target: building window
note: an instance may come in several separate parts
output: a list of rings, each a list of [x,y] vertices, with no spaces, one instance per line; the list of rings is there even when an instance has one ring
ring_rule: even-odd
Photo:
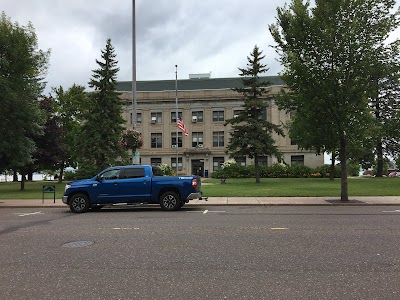
[[[192,122],[194,123],[199,122],[203,122],[203,111],[193,111],[192,114]]]
[[[192,147],[202,147],[203,145],[203,132],[193,132],[192,135]]]
[[[162,164],[162,159],[160,158],[151,158],[151,165],[156,166],[158,166]]]
[[[151,148],[162,148],[162,133],[151,133]]]
[[[183,169],[182,157],[178,157],[178,171],[182,171]],[[171,166],[173,170],[176,170],[176,157],[172,157],[171,160]]]
[[[246,158],[245,156],[242,156],[238,157],[234,157],[235,160],[237,164],[242,166],[246,166]]]
[[[142,123],[142,119],[141,115],[142,117],[141,113],[137,113],[137,117],[136,121],[138,125],[139,124]],[[133,114],[131,111],[130,116],[130,124],[133,124]]]
[[[224,157],[214,157],[213,160],[213,171],[214,171],[220,168],[224,162]]]
[[[266,108],[263,108],[260,115],[258,119],[263,121],[267,121],[267,113]]]
[[[175,123],[177,122],[176,119],[176,110],[175,112],[171,112],[171,123]],[[179,117],[181,118],[182,116],[182,112],[180,111],[178,111],[178,119]]]
[[[213,111],[213,122],[219,122],[224,121],[224,111],[222,110],[220,111]]]
[[[236,118],[244,111],[242,110],[234,110],[233,113],[233,117]]]
[[[304,165],[304,155],[292,155],[291,158],[291,165]]]
[[[174,148],[178,147],[182,147],[182,132],[178,132],[178,141],[176,138],[177,134],[176,132],[172,132],[171,135],[171,147]]]
[[[268,157],[266,156],[258,156],[258,161],[259,165],[268,165]]]
[[[224,132],[222,131],[216,131],[218,132],[213,132],[213,147],[224,147]]]
[[[153,112],[155,113],[151,113],[151,123],[162,123],[162,112]]]

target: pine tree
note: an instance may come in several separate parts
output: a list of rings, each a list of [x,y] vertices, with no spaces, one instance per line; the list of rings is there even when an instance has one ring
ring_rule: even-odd
[[[96,60],[99,68],[93,71],[92,77],[89,83],[90,88],[94,88],[94,92],[89,95],[87,111],[84,114],[84,121],[78,138],[79,160],[80,162],[79,167],[85,175],[93,174],[115,163],[116,159],[121,155],[121,149],[118,142],[123,128],[124,121],[121,115],[122,111],[122,105],[116,91],[116,79],[119,69],[117,66],[116,55],[110,39],[107,39],[106,48],[101,51],[103,61]]]
[[[283,136],[283,130],[278,126],[271,123],[266,120],[266,110],[268,106],[266,96],[268,90],[266,87],[270,84],[260,80],[259,75],[268,71],[268,68],[260,62],[264,57],[258,47],[259,46],[255,46],[250,57],[247,57],[248,63],[245,69],[239,68],[242,79],[243,87],[238,87],[233,90],[243,95],[243,108],[235,118],[227,120],[225,125],[231,124],[233,130],[227,147],[227,151],[231,157],[242,156],[247,156],[254,159],[256,180],[256,183],[260,183],[259,160],[259,156],[276,156],[280,162],[281,155],[272,136],[273,131]]]

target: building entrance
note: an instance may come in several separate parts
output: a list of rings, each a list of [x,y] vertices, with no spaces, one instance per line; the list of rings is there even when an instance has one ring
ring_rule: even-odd
[[[197,175],[203,177],[204,177],[204,160],[193,160],[191,161],[192,167],[192,173],[193,175]]]

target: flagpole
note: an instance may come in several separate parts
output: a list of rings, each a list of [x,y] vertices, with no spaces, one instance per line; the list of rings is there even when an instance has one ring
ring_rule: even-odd
[[[179,132],[178,127],[178,101],[177,84],[177,65],[175,65],[176,70],[175,75],[175,86],[176,110],[176,175],[178,175],[178,149],[179,141],[178,136]]]

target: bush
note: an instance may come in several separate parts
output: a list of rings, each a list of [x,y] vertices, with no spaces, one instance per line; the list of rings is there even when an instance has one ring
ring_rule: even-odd
[[[322,178],[326,178],[330,177],[331,165],[329,164],[325,164],[325,165],[318,167],[313,170],[313,173],[320,173],[320,174]],[[340,178],[341,176],[341,172],[340,165],[335,165],[334,172],[334,177],[336,178]]]
[[[77,176],[76,172],[66,171],[64,173],[63,172],[64,180],[68,181],[72,181],[77,180]]]
[[[327,164],[316,168],[312,168],[302,165],[291,165],[291,166],[280,163],[276,163],[271,166],[261,165],[259,167],[261,179],[269,177],[276,178],[306,178],[310,177],[317,178],[328,178],[330,175],[330,171],[331,165]],[[243,166],[236,163],[230,163],[223,167],[218,169],[211,174],[211,178],[255,178],[255,166],[251,165]],[[349,165],[348,170],[350,176],[358,176],[358,165]],[[340,178],[341,174],[341,169],[340,165],[335,165],[334,174],[334,178]]]
[[[287,177],[296,178],[307,178],[311,176],[311,173],[314,173],[312,169],[310,167],[302,165],[296,164],[287,167]]]
[[[173,172],[172,167],[167,164],[162,164],[158,166],[159,170],[160,170],[162,175],[165,176],[169,176],[173,175]]]
[[[280,163],[276,163],[274,164],[268,168],[268,177],[279,178],[289,177],[288,176],[288,172],[287,174],[288,168],[288,166],[284,164]]]

